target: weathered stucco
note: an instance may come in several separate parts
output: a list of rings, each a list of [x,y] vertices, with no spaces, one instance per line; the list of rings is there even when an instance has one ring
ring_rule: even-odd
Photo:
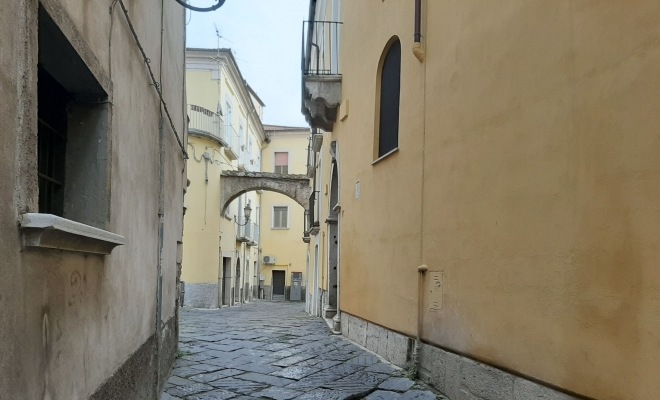
[[[440,289],[432,291],[427,273],[421,338],[426,342],[571,392],[598,399],[651,399],[660,396],[660,350],[655,332],[660,328],[659,226],[660,176],[657,105],[660,101],[657,70],[660,65],[660,8],[656,1],[619,2],[529,1],[492,2],[424,0],[423,39],[427,60],[421,64],[413,55],[413,2],[342,2],[342,97],[351,104],[350,112],[335,124],[332,137],[341,146],[341,308],[353,315],[414,337],[417,324],[417,265],[424,264],[443,282]],[[402,45],[399,151],[373,165],[377,65],[385,45],[396,34]],[[355,189],[359,180],[361,191],[358,199]]]
[[[223,212],[227,208],[232,201],[242,194],[250,191],[265,190],[271,191],[285,195],[291,198],[304,208],[307,209],[309,205],[309,197],[311,194],[311,189],[309,186],[309,179],[304,175],[285,175],[266,172],[255,172],[223,171],[221,179],[221,204]]]
[[[164,129],[164,177],[162,190],[165,194],[162,263],[163,292],[159,304],[158,277],[159,130],[161,119],[159,102],[133,38],[118,4],[109,14],[110,2],[81,2],[69,0],[16,0],[3,5],[0,19],[0,89],[4,99],[0,104],[0,129],[3,145],[0,152],[0,252],[3,258],[0,269],[0,382],[3,397],[26,399],[69,399],[88,398],[144,348],[151,348],[144,356],[156,360],[133,370],[138,374],[157,376],[170,368],[176,341],[176,284],[177,241],[181,238],[185,173],[183,156],[169,128]],[[22,248],[18,221],[23,212],[38,212],[37,156],[37,31],[38,3],[51,16],[109,96],[106,152],[100,156],[108,169],[107,180],[98,184],[110,186],[108,194],[95,205],[108,209],[102,228],[125,237],[127,242],[106,256],[45,249]],[[127,2],[129,13],[156,75],[161,79],[164,97],[180,136],[185,133],[184,82],[184,10],[173,2],[149,1]],[[161,4],[165,4],[164,15],[163,72],[159,71],[161,20],[153,15],[160,15]],[[151,381],[152,385],[143,392],[131,394],[135,398],[156,398],[160,380]],[[78,218],[87,219],[90,209],[80,210]],[[163,342],[162,346],[146,345],[150,340]]]

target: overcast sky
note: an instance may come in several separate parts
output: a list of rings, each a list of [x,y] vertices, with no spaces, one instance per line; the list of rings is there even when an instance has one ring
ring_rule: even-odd
[[[302,21],[307,19],[309,0],[226,0],[225,4],[219,9],[213,12],[202,13],[189,11],[187,21],[187,46],[201,48],[217,48],[218,40],[215,32],[214,23],[218,27],[221,37],[219,44],[221,48],[231,48],[243,75],[265,104],[263,123],[268,124],[306,127],[307,125],[300,111],[301,105],[301,87],[300,64]],[[216,3],[209,0],[190,0],[190,4],[201,7]]]

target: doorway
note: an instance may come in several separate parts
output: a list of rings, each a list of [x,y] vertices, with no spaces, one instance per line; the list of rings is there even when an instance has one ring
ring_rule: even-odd
[[[223,275],[221,304],[225,306],[230,305],[231,301],[231,257],[223,257]]]
[[[272,270],[272,296],[273,300],[284,300],[285,294],[285,271],[277,270]]]
[[[339,254],[339,219],[338,206],[339,202],[338,193],[338,176],[337,163],[333,161],[332,168],[329,209],[329,216],[327,220],[328,228],[328,298],[328,303],[324,317],[329,318],[334,317],[338,310],[338,294],[339,278],[338,274]]]
[[[237,259],[236,267],[234,291],[234,302],[236,303],[240,303],[240,291],[241,293],[240,285],[240,277],[241,273],[240,264],[240,258]]]

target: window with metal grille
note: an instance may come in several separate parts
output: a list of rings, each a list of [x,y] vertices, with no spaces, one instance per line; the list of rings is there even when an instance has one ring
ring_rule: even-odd
[[[288,229],[288,206],[274,206],[273,209],[273,226],[272,224],[273,229]]]
[[[378,124],[378,136],[377,157],[381,157],[394,150],[398,147],[399,120],[400,90],[401,50],[401,45],[399,39],[395,37],[386,48],[381,63],[379,86],[380,98],[380,110]]]
[[[49,74],[39,66],[38,71],[38,172],[39,198],[39,212],[63,216],[64,210],[65,158],[66,153],[67,131],[67,119],[66,106],[68,99],[68,92]]]
[[[274,153],[275,163],[274,172],[280,174],[288,174],[288,167],[289,163],[288,156],[288,152],[276,152]]]
[[[38,201],[39,213],[50,214],[103,229],[109,224],[110,162],[110,145],[108,136],[111,119],[107,92],[99,82],[105,80],[99,80],[66,37],[57,24],[43,8],[39,7],[37,86],[38,132],[36,170],[37,168],[39,196]]]

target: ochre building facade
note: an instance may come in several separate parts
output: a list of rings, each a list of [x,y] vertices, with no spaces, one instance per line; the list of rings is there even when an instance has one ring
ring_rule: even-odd
[[[657,105],[660,101],[657,72],[660,62],[660,8],[655,1],[622,2],[526,1],[497,2],[420,0],[417,20],[414,1],[317,1],[311,1],[310,20],[339,22],[336,33],[318,24],[306,32],[303,107],[310,123],[322,137],[322,190],[337,165],[339,197],[323,194],[318,242],[319,291],[333,288],[325,279],[332,272],[328,217],[337,212],[339,238],[338,265],[339,317],[343,333],[401,365],[416,362],[419,373],[452,398],[545,398],[652,399],[660,397],[660,349],[656,333],[660,328],[660,273],[656,265],[660,252],[660,172]],[[420,26],[416,43],[415,20]]]

